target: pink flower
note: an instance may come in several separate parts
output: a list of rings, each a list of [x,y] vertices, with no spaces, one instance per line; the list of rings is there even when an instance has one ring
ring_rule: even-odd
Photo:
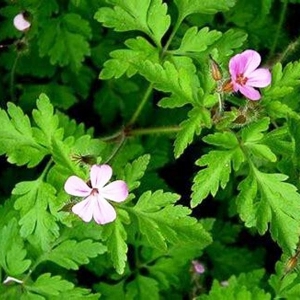
[[[258,52],[251,50],[247,50],[239,54],[238,54],[231,58],[229,62],[229,71],[231,76],[231,80],[230,84],[234,92],[240,91],[243,95],[251,100],[259,100],[261,97],[260,92],[254,88],[259,88],[268,86],[271,82],[271,74],[269,70],[264,68],[258,68],[261,62],[261,58]]]
[[[194,272],[198,274],[203,274],[205,272],[205,268],[203,264],[197,260],[193,260],[192,263]]]
[[[23,13],[20,13],[14,17],[13,22],[14,25],[17,30],[22,31],[26,31],[31,25],[31,23],[26,20]]]
[[[67,179],[64,188],[67,193],[74,196],[85,197],[84,200],[74,205],[72,208],[73,213],[77,214],[83,221],[88,222],[94,219],[97,224],[105,224],[114,221],[116,217],[116,212],[112,205],[106,200],[110,200],[116,202],[122,202],[128,197],[128,189],[126,184],[123,180],[119,180],[108,183],[112,175],[112,168],[108,165],[103,165],[92,165],[90,172],[90,183],[87,183],[77,176],[72,176]]]

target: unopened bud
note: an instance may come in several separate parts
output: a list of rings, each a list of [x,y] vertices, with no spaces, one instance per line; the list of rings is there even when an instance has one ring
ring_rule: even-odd
[[[23,32],[30,28],[31,24],[26,18],[25,13],[20,13],[14,17],[13,21],[14,27],[18,30]]]
[[[212,76],[215,81],[218,81],[222,79],[222,74],[221,69],[217,62],[211,57],[213,56],[210,56],[210,67]]]
[[[233,88],[233,84],[231,80],[229,80],[231,79],[227,80],[222,84],[221,89],[224,92],[230,93],[234,91]]]

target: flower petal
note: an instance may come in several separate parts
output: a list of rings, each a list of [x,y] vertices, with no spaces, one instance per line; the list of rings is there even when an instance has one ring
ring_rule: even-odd
[[[128,188],[126,183],[125,182],[121,180],[117,180],[117,181],[112,182],[107,185],[100,190],[99,192],[100,194],[103,198],[117,202],[121,202],[125,200],[127,198],[128,194]]]
[[[271,82],[271,74],[269,70],[268,69],[260,68],[255,70],[247,77],[248,79],[246,85],[252,86],[255,87],[264,87],[268,86]]]
[[[260,57],[259,53],[253,50],[247,50],[239,54],[238,54],[232,57],[229,62],[229,71],[233,80],[235,80],[237,75],[243,74],[245,77],[253,71],[258,67],[261,61],[261,57]]]
[[[108,165],[104,165],[94,165],[91,167],[90,176],[91,184],[93,188],[102,188],[110,179],[112,175],[112,168]]]
[[[248,86],[240,86],[239,89],[240,92],[246,97],[251,100],[255,101],[260,99],[261,97],[260,93],[258,92],[260,91],[258,91],[252,87]]]
[[[92,219],[95,209],[97,209],[97,197],[95,196],[89,196],[84,200],[76,204],[72,207],[72,212],[80,217],[83,221],[88,222],[90,222]]]
[[[98,196],[97,201],[97,207],[95,207],[95,209],[93,213],[93,217],[97,224],[106,224],[111,222],[115,220],[116,218],[116,212],[113,206],[107,201],[101,197]]]
[[[244,75],[246,78],[252,72],[260,65],[261,61],[261,57],[259,53],[253,50],[247,50],[242,53],[242,54],[246,60],[245,70]]]
[[[87,197],[91,192],[91,188],[80,178],[76,176],[70,176],[65,183],[64,188],[67,193],[74,196]]]

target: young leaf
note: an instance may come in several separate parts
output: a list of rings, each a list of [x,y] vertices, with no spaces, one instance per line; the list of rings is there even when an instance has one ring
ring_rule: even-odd
[[[239,213],[243,221],[245,221],[247,227],[256,227],[260,234],[264,234],[268,228],[270,222],[270,231],[273,239],[281,246],[283,250],[293,254],[299,239],[300,221],[300,216],[298,212],[300,208],[300,196],[297,192],[296,187],[283,181],[287,180],[287,176],[280,174],[271,174],[263,173],[254,168],[249,175],[240,183],[239,187],[240,192],[236,200]]]
[[[130,164],[129,163],[125,166],[124,171],[124,176],[122,176],[126,182],[128,186],[129,191],[131,191],[139,187],[140,183],[139,179],[141,179],[144,175],[146,169],[149,163],[150,159],[150,155],[144,155],[135,160]]]
[[[39,140],[35,138],[35,132],[32,128],[28,116],[24,115],[21,109],[12,103],[8,103],[8,110],[7,114],[4,110],[0,110],[0,120],[1,124],[0,131],[0,154],[6,154],[10,163],[14,163],[18,165],[22,165],[26,164],[30,167],[34,167],[43,159],[46,154],[48,154],[48,150],[41,145]]]
[[[45,21],[39,36],[39,44],[40,54],[42,57],[47,55],[50,56],[50,60],[51,64],[57,64],[60,66],[64,66],[69,65],[76,72],[81,66],[85,56],[90,55],[90,48],[87,40],[91,37],[91,30],[88,22],[82,19],[80,15],[72,13],[66,13],[68,14],[63,14],[58,18]]]
[[[194,107],[188,114],[188,119],[184,121],[180,124],[181,130],[177,134],[176,139],[174,143],[174,153],[176,158],[178,158],[192,141],[193,141],[194,135],[200,135],[203,126],[210,128],[211,124],[210,112],[204,108]]]
[[[214,14],[218,12],[225,11],[229,10],[232,6],[233,7],[236,1],[234,0],[214,0],[210,1],[194,0],[175,0],[175,3],[178,9],[180,15],[179,19],[182,20],[186,17],[191,14],[197,13],[206,14]]]
[[[104,26],[113,28],[117,31],[139,30],[145,33],[154,41],[156,45],[160,46],[160,42],[163,36],[169,27],[170,23],[170,18],[167,14],[167,4],[162,2],[161,0],[146,0],[142,1],[138,0],[110,0],[109,2],[114,5],[114,9],[106,7],[100,8],[95,15],[96,20],[103,23]]]
[[[57,239],[59,229],[54,216],[47,210],[50,204],[55,202],[55,189],[50,185],[40,180],[32,181],[18,183],[11,193],[17,196],[17,199],[15,203],[15,209],[20,210],[21,218],[20,222],[21,228],[21,235],[25,238],[29,238],[32,243],[36,244],[44,250],[49,249],[51,243],[56,237]]]
[[[28,269],[31,264],[31,260],[25,259],[27,253],[24,247],[24,243],[22,239],[19,234],[19,228],[16,219],[11,219],[9,223],[1,229],[0,234],[0,264],[1,268],[3,268],[7,275],[11,276],[15,276],[23,274]]]
[[[220,38],[222,34],[219,32],[215,30],[209,31],[209,27],[205,27],[198,31],[197,27],[190,27],[186,32],[183,38],[180,46],[177,50],[173,51],[172,52],[172,53],[177,54],[185,54],[191,52],[201,52],[206,50],[208,46],[212,44]]]
[[[89,262],[89,258],[98,257],[96,256],[102,254],[106,251],[106,247],[99,243],[95,242],[91,240],[86,240],[79,242],[72,240],[66,240],[54,248],[43,255],[43,260],[48,260],[53,262],[67,269],[78,270],[78,267]]]

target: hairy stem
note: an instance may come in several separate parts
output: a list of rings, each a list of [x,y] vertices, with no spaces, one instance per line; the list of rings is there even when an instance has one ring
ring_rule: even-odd
[[[12,102],[16,102],[15,87],[15,74],[17,65],[20,55],[20,53],[18,52],[13,64],[10,75],[10,94],[11,100]]]
[[[127,126],[132,126],[136,121],[140,114],[148,99],[151,94],[153,89],[153,85],[151,84],[150,84],[145,93],[143,98],[142,99],[140,103],[130,120]]]
[[[141,135],[160,134],[165,134],[176,133],[182,129],[178,126],[172,126],[170,127],[160,127],[146,128],[142,128],[130,130],[128,135],[138,136]]]
[[[284,22],[287,10],[288,0],[284,0],[283,5],[281,9],[280,17],[279,20],[275,35],[271,48],[270,52],[269,57],[272,57],[274,54],[276,50],[278,42],[281,29],[282,29],[283,23]]]

